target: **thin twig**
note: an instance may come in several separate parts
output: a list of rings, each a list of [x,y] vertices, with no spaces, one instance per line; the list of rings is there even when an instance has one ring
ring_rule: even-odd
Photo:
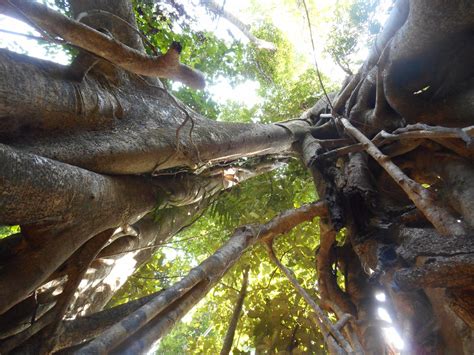
[[[34,36],[34,35],[27,34],[11,31],[4,29],[0,29],[0,33],[1,32],[12,35],[20,36],[35,40],[45,42],[50,42],[50,40],[43,37]],[[63,42],[62,44],[66,44],[68,43],[64,41],[60,41]],[[61,40],[57,40],[59,41]]]

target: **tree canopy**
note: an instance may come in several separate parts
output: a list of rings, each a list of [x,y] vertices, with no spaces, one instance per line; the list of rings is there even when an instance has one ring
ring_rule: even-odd
[[[472,79],[474,4],[469,1],[414,0],[250,1],[238,4],[210,1],[100,1],[82,0],[35,2],[19,0],[0,0],[0,13],[30,24],[36,31],[33,36],[51,56],[59,51],[69,58],[67,66],[31,57],[28,46],[10,45],[27,53],[21,54],[0,48],[0,351],[7,353],[140,353],[151,350],[159,354],[348,353],[472,353],[474,321],[473,165]]]

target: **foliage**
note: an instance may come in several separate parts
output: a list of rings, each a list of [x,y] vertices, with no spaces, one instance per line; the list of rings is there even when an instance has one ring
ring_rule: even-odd
[[[20,231],[20,226],[0,226],[0,239],[6,238],[7,237],[13,234],[21,232]]]
[[[286,81],[292,79],[297,71],[298,63],[295,62],[296,58],[293,46],[282,32],[271,23],[266,22],[254,30],[254,33],[257,37],[275,44],[277,48],[276,51],[265,51],[259,50],[255,45],[250,44],[247,52],[247,56],[253,70],[255,77],[264,84],[263,87],[278,85],[284,85]]]
[[[277,272],[262,247],[256,247],[245,255],[232,270],[198,307],[192,317],[192,322],[182,323],[161,342],[158,354],[193,353],[214,353],[219,352],[227,326],[225,319],[230,319],[242,278],[242,271],[245,265],[250,265],[251,269],[249,292],[245,302],[244,313],[238,328],[238,351],[247,352],[254,348],[286,350],[294,329],[298,327],[296,334],[302,352],[312,347],[321,347],[320,335],[314,333],[314,328],[309,322],[308,311],[303,301],[298,298],[284,276]],[[235,227],[243,224],[260,222],[270,219],[279,212],[315,200],[314,190],[307,188],[312,182],[299,162],[293,161],[286,167],[250,180],[224,193],[193,226],[174,238],[155,254],[152,261],[143,266],[116,295],[115,302],[121,303],[167,287],[191,268],[210,255],[227,240]],[[319,242],[317,229],[313,223],[300,226],[287,236],[278,241],[276,248],[286,265],[292,268],[308,290],[314,289],[314,276],[315,250]]]
[[[373,16],[381,0],[351,0],[349,1],[339,1],[335,12],[336,16],[336,20],[331,29],[325,49],[344,71],[351,73],[355,67],[361,64],[350,58],[357,51],[373,42],[376,34],[380,31],[381,25]]]
[[[164,81],[165,88],[190,108],[212,119],[229,122],[241,122],[280,123],[266,127],[283,132],[283,128],[296,141],[304,135],[293,132],[292,127],[280,124],[282,120],[293,120],[297,121],[302,112],[310,108],[324,94],[338,89],[331,81],[331,73],[329,69],[322,73],[317,72],[312,62],[314,56],[322,68],[326,69],[325,56],[315,52],[322,48],[329,54],[346,73],[351,74],[358,63],[357,56],[365,50],[365,45],[372,42],[380,28],[380,16],[374,14],[377,7],[388,5],[390,0],[339,0],[334,2],[311,0],[302,1],[278,0],[281,5],[280,9],[271,8],[277,4],[277,0],[270,0],[263,2],[248,0],[254,13],[254,21],[249,28],[258,38],[271,42],[277,47],[276,51],[259,50],[253,43],[239,42],[230,32],[230,38],[223,39],[222,33],[213,33],[199,28],[198,21],[189,10],[194,5],[184,6],[177,0],[132,0],[140,33],[148,39],[144,43],[149,54],[165,53],[176,40],[183,48],[181,55],[182,62],[204,72],[209,89],[194,91],[178,83]],[[418,323],[426,319],[433,319],[440,314],[431,313],[431,306],[423,292],[404,292],[404,272],[412,272],[409,268],[411,261],[402,258],[396,259],[394,241],[401,256],[411,254],[403,251],[412,241],[408,231],[403,231],[408,237],[401,234],[402,227],[398,228],[399,220],[403,219],[399,226],[419,226],[423,224],[413,216],[404,203],[390,202],[380,204],[377,197],[385,198],[386,192],[391,190],[391,186],[384,181],[387,175],[369,165],[360,166],[354,161],[341,157],[326,165],[329,160],[313,159],[324,178],[327,183],[317,185],[320,190],[325,190],[331,217],[336,210],[331,202],[336,200],[336,207],[342,207],[348,230],[344,228],[337,233],[335,245],[327,237],[328,249],[321,246],[321,233],[317,220],[299,225],[290,232],[274,240],[273,247],[277,256],[292,272],[294,276],[311,297],[316,300],[324,295],[323,289],[327,286],[327,294],[332,293],[332,280],[338,283],[341,290],[345,290],[350,297],[351,304],[344,303],[340,310],[357,316],[344,331],[350,332],[351,327],[357,327],[357,334],[362,334],[364,342],[370,343],[371,331],[382,332],[372,324],[381,325],[385,330],[390,325],[394,330],[402,323],[407,346],[425,353],[430,352],[432,339],[434,344],[438,345],[436,322],[422,322],[428,324],[429,330],[423,329],[424,336],[412,344],[409,332],[418,329]],[[281,154],[269,154],[263,158],[254,156],[233,160],[231,153],[227,157],[227,161],[218,158],[212,159],[195,170],[186,172],[188,174],[220,176],[215,174],[232,165],[251,170],[261,161],[281,164],[278,168],[239,184],[208,199],[206,193],[201,206],[203,215],[195,216],[191,211],[193,206],[166,208],[165,198],[160,197],[155,208],[155,227],[160,226],[158,234],[164,241],[157,249],[146,249],[154,251],[153,256],[132,275],[107,306],[115,306],[168,288],[188,273],[188,271],[210,256],[229,239],[236,227],[248,224],[263,224],[282,211],[318,200],[314,187],[314,182],[303,165],[285,152]],[[268,257],[267,251],[261,244],[257,244],[245,253],[233,267],[191,312],[184,317],[167,337],[161,340],[157,351],[161,354],[218,353],[220,349],[238,298],[244,271],[250,270],[249,283],[242,313],[237,328],[233,344],[233,354],[278,353],[302,354],[326,352],[322,335],[314,321],[312,311],[286,278]],[[20,226],[0,226],[0,240],[11,236],[13,237],[2,241],[8,248],[21,238],[22,243],[11,255],[20,254],[19,262],[7,260],[13,271],[7,270],[4,283],[10,283],[15,271],[22,270],[22,277],[17,279],[23,286],[21,297],[17,297],[18,306],[14,307],[14,313],[30,307],[29,301],[38,298],[37,307],[42,301],[51,302],[50,294],[56,297],[56,307],[43,318],[37,317],[35,308],[33,318],[29,315],[27,319],[39,320],[32,327],[12,339],[21,338],[45,320],[46,328],[32,338],[32,344],[38,339],[47,337],[54,325],[48,325],[47,320],[50,314],[58,312],[56,319],[58,324],[64,315],[62,311],[68,309],[75,313],[74,307],[59,307],[67,304],[70,293],[67,288],[76,277],[77,265],[92,266],[86,263],[81,256],[88,251],[90,243],[85,240],[99,231],[100,222],[106,218],[93,218],[92,224],[81,224],[89,228],[79,228],[80,233],[76,238],[68,239],[68,247],[62,247],[52,254],[48,253],[57,243],[56,239],[49,237],[44,240],[44,249],[38,248],[43,241],[36,243],[33,234],[28,223],[28,234],[23,227],[24,236],[16,234],[20,231]],[[403,63],[406,58],[402,56],[388,66],[396,69],[390,75],[386,71],[383,84],[386,92],[394,92],[395,98],[390,97],[383,101],[384,90],[380,90],[380,79],[375,82],[371,81],[371,76],[364,72],[360,75],[362,79],[350,95],[345,105],[347,116],[355,123],[359,115],[367,118],[366,127],[376,126],[372,121],[380,122],[383,118],[378,116],[380,103],[390,103],[385,107],[388,119],[396,113],[401,121],[413,122],[412,118],[404,114],[404,105],[411,104],[402,97],[399,106],[391,103],[397,101],[396,91],[404,92],[394,87],[391,76],[398,73],[397,63]],[[240,97],[224,102],[219,102],[218,95],[214,96],[212,89],[223,83],[228,83],[235,88],[250,84],[257,91],[252,91],[259,100],[252,100],[252,104],[243,102]],[[378,293],[384,287],[392,300],[384,301],[389,308],[405,308],[390,321],[374,322],[377,312],[382,319],[380,304],[374,301],[374,292],[378,302],[385,294]],[[92,274],[89,269],[85,274],[78,273],[84,280],[95,284],[89,289],[95,289],[98,296],[104,290],[110,295],[115,289],[109,289],[98,283],[100,277],[99,272]],[[281,22],[281,8],[289,11],[284,16],[286,20],[298,23],[299,34],[297,38],[284,30]],[[60,238],[69,237],[69,231],[77,226],[76,221],[51,225],[60,232],[49,234]],[[321,142],[322,146],[332,149],[350,141],[342,133],[350,133],[350,125],[344,131],[337,129],[340,140]],[[176,164],[165,172],[169,179],[173,179],[173,173],[182,172],[184,168],[176,165],[180,157],[187,158],[186,151],[180,153],[179,147],[175,147]],[[65,0],[44,0],[44,2],[70,16],[72,11]],[[124,223],[127,215],[134,215],[134,202],[124,207],[126,214],[112,214],[119,217],[114,224],[108,222],[107,227]],[[167,228],[177,228],[192,218],[197,219],[169,240],[165,240]],[[37,225],[38,238],[42,237],[49,228],[44,228],[44,221],[51,221],[40,214],[41,223]],[[403,42],[398,40],[398,35],[406,35],[403,28],[391,43],[398,45],[389,52],[395,55]],[[410,171],[413,167],[402,156],[397,156],[396,163],[403,169],[408,166]],[[428,210],[420,208],[421,212],[437,227],[438,218],[433,218]],[[242,125],[229,125],[236,129],[232,133],[241,138],[245,149],[246,139],[237,129]],[[107,249],[115,250],[127,245],[120,240],[112,245],[107,245]],[[115,191],[113,186],[121,191],[123,178],[117,178],[117,183],[104,191]],[[30,280],[28,275],[33,276],[35,288],[45,282],[51,285],[43,285],[31,294],[34,289],[27,284]],[[65,280],[67,273],[67,283],[62,293],[58,292],[62,285],[56,282],[55,277]],[[97,136],[80,131],[80,142]],[[44,47],[47,53],[53,53],[58,48],[49,43]],[[71,45],[66,51],[71,58],[79,49]],[[120,87],[110,82],[111,93],[120,93]],[[147,123],[144,127],[153,129],[157,132],[162,126]],[[367,185],[357,175],[366,176],[374,179]],[[114,271],[123,272],[117,265],[110,265],[104,260],[104,269],[117,266]],[[459,287],[456,283],[458,289],[445,293],[455,300]],[[76,90],[69,92],[76,94],[82,90],[75,83],[69,82]],[[107,232],[92,240],[107,238],[111,235]],[[409,15],[422,13],[411,6]],[[419,22],[409,17],[407,24],[411,26]],[[231,174],[225,169],[224,179],[229,182]],[[435,146],[436,153],[446,154],[441,147]],[[28,263],[31,259],[37,259],[39,267]],[[128,235],[122,240],[127,243],[135,239]],[[116,133],[121,123],[116,123],[111,132]],[[155,181],[149,176],[140,176],[147,182]],[[435,265],[436,258],[430,258],[426,264]],[[418,33],[425,33],[422,27],[414,26]],[[339,179],[339,173],[348,174],[347,179]],[[374,269],[370,278],[362,273]],[[402,178],[394,179],[401,184],[406,180],[401,173]],[[89,297],[84,297],[86,306],[91,306]],[[109,151],[107,147],[99,150],[108,156]],[[339,301],[335,306],[325,305],[336,312]],[[309,131],[318,137],[319,128]],[[418,172],[406,172],[411,176],[422,175]],[[316,44],[309,42],[309,31],[313,43],[313,31]],[[372,137],[372,131],[364,130],[365,135]],[[367,97],[366,92],[370,95],[376,92],[377,98]],[[19,147],[23,150],[22,141],[23,137],[19,137]],[[46,260],[55,255],[56,263]],[[425,188],[429,188],[432,182],[421,184]],[[423,270],[417,262],[415,272]],[[329,313],[330,319],[336,321],[336,315]],[[464,220],[458,219],[454,224],[464,224]],[[361,158],[349,152],[349,158]],[[82,168],[89,168],[88,164],[77,164]],[[168,218],[171,214],[180,218],[179,222],[174,218]],[[374,192],[377,203],[370,201]],[[324,276],[321,266],[324,262],[326,267]],[[393,229],[395,233],[384,233],[389,228]],[[321,271],[319,276],[315,266],[316,262]],[[43,132],[38,141],[41,147],[43,137]],[[81,215],[83,210],[83,205],[76,214]],[[428,144],[422,144],[422,149],[428,149]],[[408,195],[418,205],[419,200]],[[131,252],[123,250],[114,255]],[[376,189],[366,188],[373,183]],[[417,230],[416,237],[424,238]],[[145,161],[144,175],[148,175]],[[103,255],[101,250],[100,255],[95,254],[100,260]],[[18,324],[13,323],[11,328],[16,329]],[[209,126],[216,127],[223,127],[227,124]],[[448,180],[440,177],[436,171],[437,179]],[[329,184],[330,179],[335,181],[335,185]],[[7,301],[5,308],[14,302]],[[92,308],[82,307],[92,313]],[[380,68],[383,61],[379,59],[378,65]],[[132,120],[135,127],[139,120]],[[58,74],[56,70],[46,74]],[[280,15],[280,20],[275,15],[278,11]],[[107,84],[102,79],[98,84]],[[24,319],[20,319],[19,324],[24,324]],[[202,150],[209,146],[205,142]],[[449,188],[451,184],[446,183],[444,187]],[[130,223],[136,223],[138,219],[133,219]],[[74,296],[84,294],[77,291]],[[362,70],[370,71],[365,65]],[[68,140],[72,133],[67,131]],[[346,86],[352,91],[353,85]],[[98,56],[101,51],[93,51]],[[399,190],[394,190],[392,194],[397,194]],[[133,182],[139,181],[136,175]],[[439,195],[449,194],[450,190]],[[139,151],[133,148],[131,153]],[[264,154],[269,150],[260,150]],[[186,188],[181,192],[190,192]],[[89,212],[82,215],[89,217]],[[366,348],[373,348],[371,343]],[[115,151],[111,145],[110,152]],[[21,45],[13,44],[21,49]],[[376,108],[372,107],[376,100]],[[339,121],[347,123],[343,118]],[[35,148],[27,151],[35,152]],[[54,153],[54,157],[62,154]],[[130,199],[122,199],[125,203]],[[419,349],[418,343],[424,347]],[[41,103],[41,98],[35,100]],[[94,166],[100,165],[94,161]],[[75,194],[70,200],[75,200]],[[6,221],[19,220],[15,218]],[[417,283],[415,289],[422,283]],[[59,70],[65,74],[69,72]],[[410,155],[417,154],[410,151]],[[216,280],[213,274],[212,281]],[[403,139],[394,143],[400,143]]]
[[[182,62],[205,73],[207,84],[209,86],[215,83],[222,77],[229,78],[230,83],[234,85],[248,78],[243,66],[244,56],[244,46],[236,41],[228,44],[218,38],[212,33],[194,30],[192,26],[193,18],[188,15],[183,14],[183,10],[178,11],[173,7],[164,7],[149,1],[135,3],[137,23],[141,32],[148,38],[154,48],[147,48],[148,52],[152,54],[152,49],[156,49],[160,53],[165,53],[174,41],[179,42],[183,48],[180,57]],[[195,91],[178,84],[173,85],[166,83],[169,88],[173,90],[173,94],[193,109],[210,118],[218,118],[219,108],[207,90]]]

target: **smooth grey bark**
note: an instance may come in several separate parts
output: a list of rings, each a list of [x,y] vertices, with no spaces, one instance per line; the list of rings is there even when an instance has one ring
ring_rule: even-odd
[[[1,146],[3,165],[1,204],[7,207],[0,212],[1,223],[22,223],[23,239],[31,248],[4,262],[0,274],[0,281],[2,301],[0,311],[5,311],[46,281],[78,248],[103,230],[134,223],[153,208],[158,199],[164,205],[182,205],[196,202],[226,185],[226,181],[218,174],[204,178],[181,175],[177,178],[119,177],[102,176],[97,173],[132,174],[151,173],[168,167],[185,166],[193,167],[253,155],[281,154],[290,150],[300,130],[307,129],[308,124],[299,122],[270,126],[220,123],[206,120],[193,112],[185,113],[182,107],[157,82],[124,73],[100,62],[82,81],[70,80],[69,68],[2,51],[0,69],[7,79],[0,82],[0,96],[1,138],[8,146]],[[106,2],[86,2],[73,4],[73,12],[85,11],[92,6],[102,7]],[[125,16],[131,7],[122,0],[116,7]],[[118,35],[140,49],[139,43],[125,33]],[[4,287],[14,279],[19,278],[14,291]],[[32,258],[35,262],[20,270],[20,266]],[[19,201],[21,195],[31,197],[29,203]],[[38,265],[42,266],[39,272],[29,270]],[[179,131],[180,149],[177,149],[177,131]],[[196,127],[190,132],[192,123]],[[132,244],[124,243],[125,248]]]
[[[189,224],[204,210],[213,194],[227,187],[226,182],[220,175],[214,172],[213,179],[198,177],[191,179],[191,184],[202,181],[206,183],[193,188],[193,184],[189,185],[183,184],[178,191],[196,191],[192,194],[192,202],[205,197],[205,201],[186,206],[160,209],[156,216],[151,213],[132,226],[117,234],[119,238],[115,239],[101,251],[98,257],[88,269],[78,288],[75,293],[76,298],[69,306],[69,316],[91,314],[101,310],[114,294],[126,281],[132,272],[151,257],[160,244]],[[234,172],[234,179],[240,182],[272,169],[279,164],[263,161],[252,166],[252,170],[236,168]],[[24,317],[17,315],[14,321],[0,323],[4,329],[4,333],[12,334],[17,333],[29,325],[31,317],[27,313]],[[50,277],[48,281],[59,280],[70,273],[70,269],[75,267],[68,261]],[[190,201],[182,198],[188,194],[182,194],[181,198],[169,198],[174,194],[167,194],[168,200],[175,204],[182,204]],[[38,300],[45,298],[46,293],[51,292],[49,287],[37,294]],[[49,313],[47,319],[43,319],[39,313],[36,319],[43,324],[52,320]],[[29,343],[28,348],[35,347],[33,342],[41,340],[42,333]],[[179,183],[180,179],[176,181],[168,181],[168,185]],[[54,302],[54,298],[40,302]],[[30,315],[33,310],[29,308]],[[37,326],[36,331],[41,330]],[[23,305],[19,304],[17,308]]]
[[[220,184],[211,188],[204,186],[194,194],[194,201],[196,196],[203,197],[198,203],[177,207],[161,209],[154,214],[149,214],[131,227],[139,234],[135,236],[125,236],[115,241],[102,250],[98,257],[88,270],[86,279],[79,291],[77,300],[71,310],[71,314],[89,314],[101,310],[115,293],[126,281],[123,273],[111,283],[105,284],[99,280],[109,279],[114,274],[114,270],[124,270],[123,265],[131,262],[130,253],[135,261],[134,269],[136,269],[150,258],[159,246],[194,221],[206,208],[210,200],[221,190],[228,187],[225,180],[218,178]],[[235,169],[234,178],[240,183],[252,177],[270,171],[280,165],[276,163],[263,161],[257,163],[248,169]]]
[[[124,26],[123,22],[118,20],[112,16],[105,14],[99,15],[95,14],[90,10],[100,10],[109,12],[131,24],[135,24],[136,22],[135,16],[133,11],[132,2],[126,1],[113,1],[113,2],[101,0],[82,0],[78,1],[70,1],[71,10],[73,17],[77,19],[81,14],[84,15],[88,14],[88,16],[83,16],[81,22],[93,28],[105,28],[113,34],[113,37],[130,47],[139,50],[144,51],[142,40],[137,32],[131,31],[128,26]]]
[[[203,299],[210,290],[213,284],[204,280],[196,286],[182,297],[178,303],[168,308],[161,314],[146,325],[132,337],[128,339],[110,354],[125,354],[132,355],[145,352],[156,347],[159,340],[170,332],[175,324],[183,318],[199,301]],[[82,349],[77,352],[79,354],[83,354]]]
[[[176,205],[193,203],[225,187],[225,181],[219,176],[207,178],[194,177],[171,180],[167,178],[162,179],[162,183],[157,182],[153,183],[147,177],[108,177],[34,155],[18,152],[8,146],[0,145],[0,162],[4,168],[0,173],[2,184],[2,193],[0,197],[0,204],[4,206],[0,212],[0,217],[3,222],[14,224],[21,223],[24,227],[24,240],[29,247],[17,256],[2,261],[0,272],[1,297],[0,308],[2,313],[25,297],[43,282],[83,244],[92,237],[104,230],[127,224],[132,224],[156,206],[160,199],[162,204]],[[25,261],[33,259],[42,266],[39,271],[31,272],[35,264]],[[13,282],[17,285],[14,291],[6,287]],[[28,201],[21,199],[20,196],[29,196]],[[20,266],[26,262],[30,267]],[[89,223],[80,223],[85,219]]]
[[[72,320],[65,320],[62,325],[63,331],[58,340],[56,346],[56,350],[76,345],[93,338],[98,335],[106,329],[134,311],[156,296],[163,291],[158,291],[158,292],[151,294],[136,300],[131,301],[115,307],[109,308],[105,310],[87,315],[82,316]]]
[[[155,221],[154,215],[150,214],[132,226],[138,234],[132,243],[120,243],[114,247],[114,243],[120,242],[122,238],[117,240],[102,250],[100,257],[90,266],[75,293],[76,299],[72,302],[68,313],[70,317],[82,316],[84,318],[76,324],[67,323],[73,329],[68,329],[65,324],[60,324],[59,333],[60,341],[54,348],[59,349],[77,344],[91,337],[115,323],[128,313],[123,311],[100,313],[96,318],[95,314],[101,310],[115,293],[124,283],[130,274],[150,258],[163,241],[168,239],[192,222],[206,207],[208,200],[198,204],[163,210],[160,214],[159,221]],[[17,313],[11,318],[0,319],[0,324],[4,333],[19,333],[22,329],[27,331],[31,321],[31,314],[35,307],[35,303],[33,299],[33,308],[22,305],[21,311],[24,307],[27,311],[23,316]],[[42,332],[27,342],[25,346],[15,350],[24,353],[33,353],[44,341],[46,333]],[[43,319],[43,314],[37,311],[36,323],[52,322],[51,314],[46,315],[49,319]],[[45,302],[43,293],[38,293],[36,297],[39,302]],[[69,335],[63,335],[63,332],[73,332]],[[91,326],[90,330],[86,329],[87,325]],[[66,263],[66,271],[70,265]],[[62,277],[59,272],[56,277]],[[54,302],[53,298],[47,302]],[[42,303],[38,306],[42,308]]]
[[[26,153],[19,153],[7,146],[0,144],[0,163],[3,168],[0,172],[2,186],[0,219],[4,222],[13,224],[22,223],[25,227],[23,232],[28,238],[24,239],[28,247],[15,257],[9,260],[2,260],[0,271],[0,313],[4,312],[35,289],[75,251],[90,238],[104,230],[128,223],[138,219],[152,209],[156,203],[159,191],[154,185],[144,183],[141,177],[131,177],[115,178],[102,176],[82,169]],[[83,217],[89,223],[80,223]],[[13,283],[15,288],[10,288]]]
[[[88,315],[102,310],[116,292],[128,279],[123,273],[114,279],[104,283],[99,280],[110,279],[110,275],[116,274],[115,270],[126,270],[131,268],[123,268],[126,263],[135,262],[131,271],[136,270],[148,260],[160,246],[160,244],[168,240],[178,232],[192,222],[208,205],[208,200],[196,204],[175,208],[162,210],[156,222],[153,215],[147,216],[132,226],[138,233],[138,237],[134,237],[132,243],[112,244],[103,250],[86,275],[86,281],[79,290],[76,301],[72,304],[71,314]],[[122,242],[119,238],[115,243]]]
[[[0,291],[2,297],[12,282],[21,289],[14,298],[29,304],[28,294],[47,279],[81,245],[111,223],[111,228],[136,221],[149,210],[157,194],[164,193],[172,204],[195,202],[192,193],[167,185],[153,186],[151,177],[107,177],[40,157],[44,156],[99,172],[121,175],[149,173],[179,166],[193,167],[254,154],[278,154],[291,151],[293,145],[313,122],[317,126],[310,131],[318,138],[343,138],[331,119],[314,115],[307,121],[265,126],[210,122],[189,111],[195,125],[193,140],[189,139],[191,120],[155,80],[144,79],[101,63],[80,82],[66,79],[68,68],[1,51],[0,59],[0,112],[0,140],[11,147],[0,145],[0,160],[7,171],[0,171],[0,221],[11,223],[23,222],[22,235],[6,243],[8,259],[2,261]],[[410,350],[430,352],[434,349],[447,349],[434,340],[443,336],[456,352],[472,353],[467,345],[473,334],[465,327],[458,327],[460,321],[472,327],[472,293],[467,286],[472,283],[471,245],[445,244],[435,238],[425,239],[426,250],[407,245],[402,233],[407,224],[415,223],[427,228],[427,222],[421,218],[409,219],[405,214],[412,206],[372,161],[362,161],[359,168],[350,168],[356,160],[350,157],[320,162],[321,180],[316,184],[325,185],[324,196],[328,200],[331,218],[342,212],[334,228],[348,227],[348,238],[338,265],[346,265],[346,293],[356,307],[364,348],[380,354],[384,348],[380,336],[371,325],[375,284],[385,289],[397,308],[399,321]],[[417,0],[399,0],[387,27],[380,36],[363,69],[350,81],[337,99],[335,114],[344,114],[369,137],[382,129],[391,130],[407,123],[423,122],[461,128],[472,124],[473,72],[472,22],[474,7],[471,1]],[[472,226],[471,189],[472,155],[465,139],[420,142],[401,150],[395,163],[415,175],[439,174],[441,189],[449,194],[444,201]],[[208,290],[204,283],[180,301],[176,308],[166,313],[170,318],[156,318],[135,334],[144,342],[130,346],[147,346],[164,333]],[[421,174],[414,159],[405,152],[426,147],[430,157],[451,150],[470,160],[446,158],[440,168],[428,163]],[[135,35],[124,26],[116,34],[136,48],[141,48]],[[130,3],[116,1],[117,13],[131,22]],[[445,327],[438,328],[434,319],[447,320],[461,330],[454,335]],[[85,6],[78,11],[111,4],[104,0],[97,1],[76,1]],[[321,141],[313,140],[307,158],[326,150]],[[134,246],[133,238],[116,240],[109,249]],[[397,278],[401,286],[424,285],[423,290],[396,290]],[[376,270],[369,283],[364,270],[367,266]],[[366,193],[365,186],[376,187],[377,199]],[[197,179],[190,178],[182,187],[199,186]],[[181,149],[177,149],[176,130],[186,121],[179,135]],[[403,257],[405,247],[417,251],[409,258]],[[102,22],[86,17],[94,27]],[[4,309],[15,303],[7,298]],[[356,172],[361,169],[368,171],[367,177]],[[438,286],[451,286],[435,293]],[[449,236],[460,242],[464,236]],[[87,200],[90,190],[94,198]],[[117,25],[110,20],[110,29]]]
[[[131,73],[152,77],[166,78],[182,82],[195,89],[201,89],[205,87],[205,79],[201,73],[179,62],[179,56],[182,49],[180,44],[174,42],[165,54],[149,55],[142,50],[136,50],[113,38],[108,30],[101,27],[96,29],[80,22],[83,18],[92,15],[88,13],[82,13],[78,15],[78,20],[73,19],[40,3],[22,0],[9,0],[0,2],[0,11],[6,15],[24,20],[25,18],[51,37],[60,37],[65,41],[87,52],[91,53],[97,57],[102,58]],[[70,77],[82,78],[79,68],[74,65],[74,71]],[[136,28],[130,23],[122,20],[127,27]],[[105,10],[101,10],[102,14],[110,14]],[[121,17],[111,15],[116,19]]]
[[[93,338],[109,327],[137,309],[162,291],[160,291],[149,295],[112,308],[85,316],[81,316],[71,320],[64,320],[61,324],[62,331],[59,335],[53,351],[56,351],[83,343]],[[35,354],[44,340],[41,333],[23,346],[21,346],[15,350],[16,353],[29,354]]]
[[[4,141],[16,148],[100,173],[115,174],[141,174],[178,166],[193,167],[246,156],[278,154],[290,151],[299,133],[309,128],[303,121],[297,121],[272,125],[218,122],[206,119],[187,108],[189,117],[184,112],[184,107],[161,88],[130,80],[120,87],[109,84],[102,84],[100,80],[89,77],[79,83],[64,79],[51,73],[64,72],[64,67],[0,50],[1,70],[8,79],[0,82],[0,93],[1,97],[0,114],[4,123],[0,125],[0,135],[3,128]],[[58,141],[52,133],[67,129],[75,131]],[[176,151],[176,132],[186,120],[185,126],[179,132],[180,150]],[[22,96],[17,97],[18,81],[21,86]],[[194,120],[191,140],[189,136],[192,124]],[[20,137],[14,138],[15,134],[24,134]],[[44,133],[38,136],[38,130]]]
[[[0,82],[0,136],[2,141],[11,141],[20,135],[24,137],[41,133],[52,131],[57,135],[58,133],[84,129],[96,130],[114,127],[122,116],[120,104],[115,96],[117,89],[109,84],[104,80],[100,81],[92,79],[88,76],[81,82],[63,79],[67,75],[68,67],[47,61],[0,49],[0,71],[2,78]]]
[[[89,216],[89,211],[119,211],[121,207],[127,206],[126,210],[133,210],[142,206],[143,212],[147,212],[151,205],[157,198],[159,191],[153,184],[147,183],[149,179],[145,177],[110,177],[101,175],[76,167],[35,155],[17,151],[9,146],[0,144],[0,163],[2,167],[0,174],[2,186],[0,217],[3,223],[28,225],[40,223],[46,225],[52,223],[59,224],[67,224],[82,216]],[[115,222],[107,222],[108,227],[119,225],[121,220],[133,220],[135,213],[120,212]],[[90,225],[104,223],[91,215]]]
[[[474,58],[472,23],[474,16],[474,4],[469,1],[454,1],[448,2],[440,0],[431,1],[425,0],[410,1],[409,12],[406,22],[394,36],[388,45],[386,63],[383,76],[385,93],[388,102],[408,123],[423,122],[429,124],[440,124],[454,126],[468,125],[472,120],[473,95],[471,78],[473,73],[471,64]],[[427,90],[424,94],[414,94],[420,90]]]

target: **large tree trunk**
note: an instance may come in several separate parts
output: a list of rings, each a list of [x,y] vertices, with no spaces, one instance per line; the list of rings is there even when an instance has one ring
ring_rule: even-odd
[[[78,48],[80,53],[68,67],[0,50],[0,224],[21,224],[21,232],[0,241],[0,346],[4,352],[17,348],[34,353],[42,343],[41,352],[77,344],[65,341],[60,333],[74,328],[62,318],[98,312],[135,269],[150,258],[157,246],[192,221],[215,193],[259,172],[259,159],[252,160],[253,173],[239,170],[235,162],[242,157],[261,156],[271,162],[284,157],[299,155],[314,177],[315,185],[328,211],[321,222],[321,244],[317,257],[320,303],[305,297],[313,309],[321,310],[317,323],[326,330],[331,351],[361,346],[365,353],[379,354],[393,349],[382,337],[382,328],[399,328],[405,343],[404,351],[416,353],[473,353],[474,305],[473,288],[474,275],[473,148],[474,2],[463,0],[398,0],[387,23],[363,66],[328,103],[321,101],[298,120],[266,125],[210,121],[184,106],[165,90],[156,75],[201,87],[203,75],[179,63],[179,47],[175,45],[163,56],[146,56],[137,32],[116,19],[87,16],[88,11],[102,9],[133,23],[132,5],[127,1],[70,1],[75,18],[83,17],[83,24],[34,2],[22,0],[0,0],[0,12],[34,22],[54,36],[64,38]],[[283,215],[265,225],[240,230],[209,264],[220,269],[194,271],[189,292],[172,294],[168,300],[159,295],[125,312],[115,312],[110,321],[87,335],[96,339],[87,346],[120,345],[124,352],[149,347],[207,293],[248,247],[258,241],[269,242],[298,222],[322,212],[320,204]],[[135,311],[141,321],[134,338],[123,339],[115,332]],[[381,306],[373,295],[384,292],[387,307],[393,310],[391,324],[382,324],[375,310]],[[346,227],[344,246],[336,243],[335,234]],[[329,325],[325,311],[335,313],[339,323]],[[127,262],[134,264],[118,278],[115,274]],[[155,209],[162,215],[158,224],[150,213]],[[336,273],[342,274],[346,287],[340,288]],[[146,322],[140,316],[139,306],[146,308]],[[101,335],[97,335],[112,323],[117,324]],[[106,345],[111,333],[115,344]],[[293,283],[302,295],[306,291]]]

